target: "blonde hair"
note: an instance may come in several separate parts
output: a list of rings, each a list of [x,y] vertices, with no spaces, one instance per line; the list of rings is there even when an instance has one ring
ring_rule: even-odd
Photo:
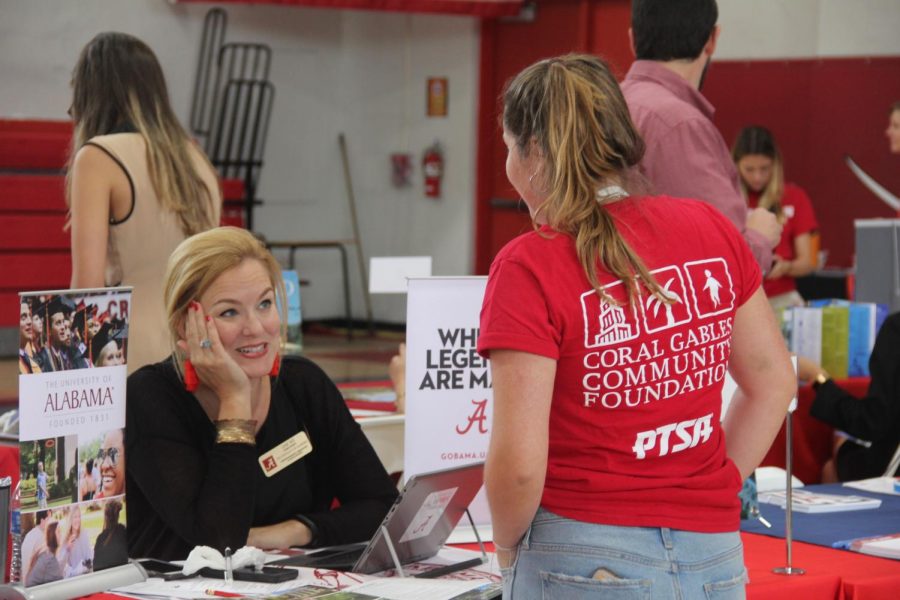
[[[245,260],[258,260],[266,270],[280,307],[282,342],[286,334],[286,294],[280,266],[262,242],[247,230],[235,227],[220,227],[191,236],[180,243],[169,258],[165,278],[164,299],[173,350],[176,356],[180,353],[175,344],[191,301],[197,300],[223,273],[238,266]],[[175,361],[180,374],[180,361]]]
[[[196,167],[191,147],[194,143],[175,116],[170,104],[163,72],[155,55],[143,41],[123,33],[107,32],[96,35],[82,50],[72,75],[73,98],[70,111],[74,122],[73,144],[68,162],[67,201],[71,207],[71,173],[75,155],[87,141],[94,137],[132,128],[144,138],[151,182],[163,208],[176,214],[183,232],[187,236],[217,226],[213,219],[218,210],[214,205],[217,194],[208,188]],[[216,171],[202,151],[195,149],[211,172]]]
[[[760,194],[757,206],[771,211],[781,219],[782,213],[782,198],[784,191],[784,173],[782,156],[773,136],[769,130],[761,126],[749,126],[740,131],[732,149],[733,162],[737,165],[742,158],[749,155],[759,155],[764,156],[772,160],[772,168],[770,180]],[[741,189],[745,200],[748,196],[748,190],[743,177],[739,177]]]
[[[533,219],[536,224],[540,215],[552,229],[571,235],[579,261],[592,287],[608,302],[616,302],[600,288],[596,262],[624,283],[629,303],[641,293],[633,278],[639,277],[650,292],[668,302],[668,297],[654,279],[639,256],[634,252],[619,232],[605,205],[612,201],[598,198],[598,190],[613,183],[626,188],[633,186],[631,170],[643,156],[644,144],[633,124],[624,98],[607,64],[595,56],[571,54],[535,63],[526,68],[507,85],[503,98],[504,107],[503,122],[505,128],[515,139],[519,151],[527,156],[533,146],[539,150],[545,172],[546,199],[534,212]]]

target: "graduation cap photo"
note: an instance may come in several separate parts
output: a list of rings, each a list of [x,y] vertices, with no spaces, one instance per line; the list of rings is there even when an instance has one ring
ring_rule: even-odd
[[[105,322],[100,329],[90,340],[90,353],[91,361],[94,367],[112,366],[125,364],[124,347],[128,332],[127,325],[117,329],[111,322]]]

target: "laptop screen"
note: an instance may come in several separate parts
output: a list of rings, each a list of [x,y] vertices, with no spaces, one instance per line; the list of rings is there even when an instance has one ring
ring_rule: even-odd
[[[351,571],[369,574],[395,567],[388,545],[384,538],[384,530],[388,533],[400,563],[406,564],[423,560],[435,555],[442,547],[473,499],[482,488],[484,462],[414,475],[408,480],[402,492]]]

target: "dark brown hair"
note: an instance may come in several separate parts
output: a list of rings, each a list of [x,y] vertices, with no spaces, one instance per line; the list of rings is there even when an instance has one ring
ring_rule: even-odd
[[[104,508],[104,523],[103,530],[110,530],[114,528],[118,522],[120,513],[122,508],[122,505],[120,501],[114,499],[106,502]],[[110,541],[110,537],[107,537],[106,542]]]

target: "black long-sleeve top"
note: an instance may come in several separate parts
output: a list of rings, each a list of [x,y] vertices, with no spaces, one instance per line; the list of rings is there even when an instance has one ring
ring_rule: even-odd
[[[297,517],[313,526],[314,545],[334,545],[370,539],[397,496],[397,490],[362,431],[349,412],[337,388],[315,364],[301,357],[284,357],[279,377],[273,378],[270,410],[256,437],[257,444],[216,443],[216,429],[194,396],[185,390],[170,360],[147,366],[129,376],[127,385],[126,474],[127,525],[129,556],[174,560],[184,559],[195,545],[236,549],[245,546],[250,527],[274,524]],[[312,442],[312,452],[269,478],[259,465],[259,457],[304,429]]]
[[[891,315],[885,320],[876,338],[869,364],[871,380],[866,396],[859,400],[830,380],[819,386],[810,413],[815,417],[855,437],[873,442],[869,449],[850,442],[842,444],[837,457],[838,476],[843,481],[882,476],[900,441],[900,312]]]

